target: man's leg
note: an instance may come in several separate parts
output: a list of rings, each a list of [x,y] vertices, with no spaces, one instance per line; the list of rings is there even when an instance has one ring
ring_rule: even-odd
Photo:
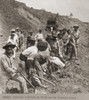
[[[76,58],[77,56],[77,49],[75,44],[73,43],[71,43],[74,48],[74,53]]]
[[[19,76],[12,78],[14,80],[20,83],[20,87],[22,91],[20,92],[24,93],[28,93],[27,84],[26,86],[26,81],[23,77]]]
[[[38,67],[37,65],[37,72],[40,77],[43,77],[43,72],[41,66]]]

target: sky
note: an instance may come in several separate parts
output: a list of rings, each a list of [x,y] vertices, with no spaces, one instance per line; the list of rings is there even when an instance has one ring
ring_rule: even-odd
[[[36,9],[46,9],[44,10],[49,11],[55,13],[59,13],[61,15],[70,15],[70,13],[73,13],[74,18],[76,18],[80,19],[80,20],[85,22],[89,22],[89,0],[15,0],[18,1],[25,3],[28,7],[32,7]]]

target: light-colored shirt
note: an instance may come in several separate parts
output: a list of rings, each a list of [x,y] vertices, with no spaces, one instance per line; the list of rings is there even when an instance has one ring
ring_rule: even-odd
[[[15,72],[17,69],[14,65],[13,62],[13,58],[11,57],[9,57],[5,54],[3,54],[0,59],[0,65],[1,63],[0,69],[0,73],[3,73],[4,76],[12,76]]]
[[[78,41],[79,43],[79,39],[80,31],[79,30],[77,31],[73,31],[72,34],[72,38],[74,43],[77,44]]]
[[[12,78],[14,74],[15,76],[15,72],[17,69],[13,64],[13,58],[11,57],[6,56],[6,54],[3,54],[0,58],[0,93],[1,93],[5,92],[6,86],[6,84],[9,78],[10,80],[11,76]]]
[[[75,39],[78,39],[80,34],[80,33],[79,29],[78,31],[73,31],[73,33],[72,33]]]
[[[7,43],[11,42],[13,44],[17,46],[18,46],[18,37],[15,33],[15,35],[12,40],[11,36],[10,35],[7,41]]]
[[[66,43],[68,39],[68,36],[67,31],[64,36],[62,38],[63,42],[65,42]]]
[[[21,53],[23,54],[23,55],[27,57],[27,59],[34,60],[34,59],[38,53],[38,50],[36,46],[33,46],[29,47]]]
[[[50,62],[55,64],[59,66],[61,68],[62,68],[66,65],[57,57],[52,57],[51,55],[49,59]]]
[[[35,40],[42,39],[43,41],[44,37],[42,33],[38,33],[35,35],[35,39],[37,39]]]

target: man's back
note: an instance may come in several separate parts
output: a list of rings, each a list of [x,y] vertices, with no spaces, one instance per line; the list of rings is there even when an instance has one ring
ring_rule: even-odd
[[[26,56],[28,59],[32,59],[33,60],[36,55],[37,55],[38,51],[36,46],[33,46],[29,47],[21,53]]]

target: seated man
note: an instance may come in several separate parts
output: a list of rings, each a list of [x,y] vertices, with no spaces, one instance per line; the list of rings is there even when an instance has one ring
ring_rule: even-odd
[[[28,93],[28,91],[25,79],[19,75],[21,74],[18,73],[18,69],[14,66],[13,61],[13,56],[12,58],[13,50],[16,46],[14,44],[8,43],[2,48],[5,49],[5,53],[1,56],[0,62],[1,60],[0,74],[1,74],[0,77],[0,84],[2,84],[1,88],[2,87],[5,88],[6,86],[6,80],[7,82],[9,78],[10,78],[20,83],[21,92],[24,93]]]

